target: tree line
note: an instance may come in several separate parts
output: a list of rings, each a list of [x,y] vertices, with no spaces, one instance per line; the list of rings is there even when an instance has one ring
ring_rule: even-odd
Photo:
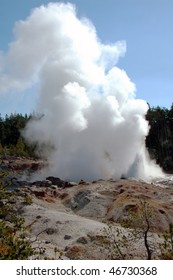
[[[158,107],[149,108],[148,112],[147,113],[146,118],[148,121],[150,126],[150,130],[148,135],[146,138],[146,146],[148,149],[151,158],[155,159],[158,164],[162,167],[165,172],[173,173],[173,103],[170,109]]]
[[[37,157],[35,150],[35,145],[30,145],[25,142],[23,137],[22,136],[22,131],[26,125],[27,122],[31,119],[32,115],[29,115],[25,114],[24,116],[21,114],[15,114],[7,115],[7,113],[5,117],[0,116],[0,156],[1,158],[5,158],[8,156],[18,156],[33,157]]]
[[[146,138],[146,146],[152,159],[155,159],[157,163],[162,167],[165,172],[173,173],[173,103],[170,109],[159,107],[149,107],[146,117],[149,123],[150,128],[148,136]],[[0,116],[0,154],[1,158],[9,155],[12,156],[21,156],[38,157],[38,154],[36,152],[36,145],[28,145],[24,140],[21,133],[26,124],[34,115],[11,114],[10,116],[6,115],[5,117]]]

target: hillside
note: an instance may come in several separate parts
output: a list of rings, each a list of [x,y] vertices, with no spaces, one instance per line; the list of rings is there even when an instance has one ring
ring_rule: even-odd
[[[86,182],[82,180],[79,182],[66,182],[58,178],[50,177],[42,181],[31,182],[17,178],[13,178],[13,185],[15,193],[15,198],[12,202],[20,209],[20,213],[25,219],[26,225],[31,225],[32,230],[31,237],[37,239],[36,244],[46,249],[42,257],[51,257],[55,255],[54,248],[56,247],[62,251],[64,259],[97,259],[122,258],[114,247],[116,241],[125,259],[147,259],[147,254],[142,235],[138,239],[127,236],[132,233],[132,228],[138,228],[139,232],[144,232],[146,226],[145,221],[145,217],[140,214],[141,208],[140,204],[145,202],[146,207],[142,204],[146,211],[151,210],[152,215],[147,214],[149,220],[150,226],[148,234],[148,241],[153,249],[152,258],[159,258],[160,253],[158,244],[161,242],[160,235],[169,229],[169,225],[173,223],[173,181],[171,177],[159,182],[149,183],[133,179],[107,180],[99,180],[91,182]],[[19,160],[17,166],[17,161],[3,164],[7,167],[13,166],[12,172],[16,174],[17,170],[21,172],[25,170],[27,166],[38,168],[40,163],[29,161],[22,164],[22,160]],[[130,211],[138,215],[134,218],[139,220],[136,225],[134,221],[129,225],[130,216]],[[26,197],[32,197],[32,204],[28,203],[22,204],[22,199]],[[110,243],[108,247],[108,238]]]

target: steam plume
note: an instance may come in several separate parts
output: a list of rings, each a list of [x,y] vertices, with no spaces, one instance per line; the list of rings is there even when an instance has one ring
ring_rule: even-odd
[[[145,101],[136,99],[135,92],[135,86],[124,71],[116,66],[120,57],[126,53],[126,42],[118,42],[108,45],[103,44],[99,39],[92,23],[86,18],[78,19],[73,5],[69,4],[58,3],[42,6],[32,11],[31,15],[24,21],[16,22],[15,31],[15,39],[11,44],[8,53],[5,57],[7,68],[1,77],[0,90],[5,92],[11,90],[22,90],[35,83],[39,83],[39,95],[37,107],[37,111],[44,114],[39,120],[33,119],[28,123],[24,133],[26,139],[30,142],[37,142],[45,147],[44,154],[48,160],[49,166],[43,172],[42,176],[52,175],[71,180],[106,178],[118,178],[124,175],[145,178],[161,175],[161,170],[147,158],[145,147],[145,138],[149,130],[148,124],[145,117],[148,107]],[[45,148],[49,146],[51,149]]]

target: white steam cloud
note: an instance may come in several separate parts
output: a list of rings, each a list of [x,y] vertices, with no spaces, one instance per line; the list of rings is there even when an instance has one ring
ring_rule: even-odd
[[[7,92],[11,90],[22,90],[36,83],[39,83],[39,95],[37,107],[37,111],[44,114],[39,120],[34,119],[29,122],[24,132],[25,138],[30,142],[36,142],[45,147],[44,153],[48,160],[48,167],[43,170],[42,176],[52,175],[71,180],[106,178],[118,178],[124,175],[145,178],[158,176],[161,172],[160,168],[148,159],[145,149],[145,138],[149,130],[148,124],[145,117],[148,107],[145,101],[135,98],[135,86],[131,81],[124,70],[119,69],[116,65],[120,57],[126,53],[126,42],[119,42],[109,45],[102,44],[97,36],[95,28],[89,20],[77,18],[74,5],[60,3],[52,4],[36,8],[26,20],[15,24],[15,40],[9,45],[9,51],[5,56],[1,54],[0,65],[1,72],[0,85],[0,92]],[[53,149],[46,149],[47,145]],[[6,65],[5,69],[2,65]]]

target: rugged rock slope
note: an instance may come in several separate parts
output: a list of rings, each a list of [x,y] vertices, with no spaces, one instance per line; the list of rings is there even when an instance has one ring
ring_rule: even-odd
[[[12,186],[15,190],[16,194],[16,201],[12,202],[19,206],[21,202],[20,198],[24,199],[26,203],[20,205],[20,214],[25,217],[26,225],[32,228],[31,236],[33,240],[37,239],[36,244],[46,249],[45,255],[49,257],[55,257],[54,248],[57,247],[63,252],[63,258],[76,259],[97,259],[122,258],[116,251],[113,245],[116,241],[126,259],[146,259],[146,250],[142,239],[135,240],[129,239],[129,242],[123,241],[123,236],[128,238],[128,234],[131,233],[131,229],[122,227],[122,223],[128,220],[130,209],[137,213],[140,202],[145,200],[152,213],[150,221],[150,231],[152,235],[148,237],[153,244],[158,244],[159,240],[158,234],[163,232],[169,228],[169,224],[173,223],[173,179],[165,180],[155,183],[148,183],[131,179],[111,180],[99,180],[91,182],[86,182],[82,180],[79,182],[66,182],[60,179],[51,176],[42,181],[31,182],[19,180],[19,178],[14,178],[14,174],[19,170],[21,175],[22,171],[26,170],[26,166],[22,167],[22,163],[18,163],[14,164],[5,162],[1,166],[2,169],[13,166],[10,175],[10,179],[12,179]],[[27,169],[39,169],[41,164],[31,162],[27,162]],[[115,232],[115,239],[112,239],[110,246],[105,242],[108,235],[111,239]],[[154,245],[155,257],[158,255],[156,245]]]
[[[152,215],[150,229],[154,234],[152,238],[156,238],[156,233],[161,233],[168,229],[170,223],[173,223],[173,190],[172,186],[163,186],[132,180],[100,180],[92,182],[67,183],[61,180],[57,181],[56,185],[49,180],[36,182],[29,185],[21,186],[16,190],[23,196],[33,196],[33,204],[23,207],[22,214],[25,218],[28,224],[32,223],[33,235],[39,235],[39,240],[50,245],[46,248],[50,257],[52,253],[50,249],[56,246],[61,249],[67,258],[92,259],[107,258],[107,251],[101,250],[97,241],[101,235],[105,237],[104,229],[109,223],[114,229],[116,233],[119,227],[127,236],[129,230],[121,228],[121,223],[128,218],[129,210],[137,209],[140,201],[146,201],[148,206],[152,209]],[[138,240],[139,244],[135,242],[131,242],[130,254],[125,253],[127,258],[145,258],[145,249],[142,240]]]

